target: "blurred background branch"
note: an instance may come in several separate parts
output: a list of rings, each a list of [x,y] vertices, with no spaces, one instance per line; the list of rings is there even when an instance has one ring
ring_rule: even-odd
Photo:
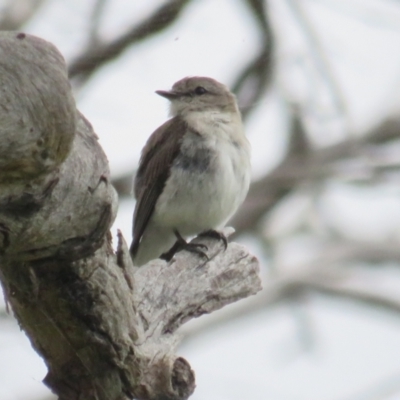
[[[335,177],[334,163],[341,160],[354,158],[366,153],[369,146],[373,144],[378,145],[400,137],[400,119],[390,118],[357,139],[351,135],[350,138],[329,147],[311,150],[304,152],[304,138],[298,146],[294,143],[304,136],[304,127],[298,115],[292,113],[292,119],[290,137],[292,138],[290,142],[289,151],[279,165],[260,179],[252,183],[249,193],[243,205],[231,223],[235,226],[237,235],[249,231],[257,231],[259,222],[263,221],[262,217],[266,215],[282,198],[296,188],[300,183],[327,179]]]
[[[261,45],[258,54],[251,60],[247,64],[237,77],[232,87],[233,92],[237,95],[240,108],[244,119],[248,116],[250,112],[254,109],[254,105],[258,103],[272,81],[273,71],[273,34],[270,23],[267,2],[262,0],[245,0],[249,8],[258,28],[259,35],[261,36]]]
[[[170,0],[154,11],[150,17],[136,25],[132,27],[112,41],[107,43],[90,43],[90,47],[83,50],[81,54],[77,56],[75,60],[70,63],[69,70],[69,75],[71,79],[76,80],[81,84],[91,76],[96,70],[117,57],[130,46],[144,40],[153,35],[162,31],[171,25],[180,15],[184,9],[190,2],[190,0]],[[99,7],[96,4],[95,9]],[[95,16],[94,20],[98,19]]]
[[[304,2],[297,0],[286,0],[290,7],[303,32],[307,39],[312,57],[317,68],[322,77],[324,77],[332,97],[337,110],[337,115],[343,118],[348,118],[346,103],[339,84],[335,75],[332,69],[329,61],[325,55],[324,47],[320,41],[320,38],[317,31],[313,27],[311,21],[310,21],[304,8]]]

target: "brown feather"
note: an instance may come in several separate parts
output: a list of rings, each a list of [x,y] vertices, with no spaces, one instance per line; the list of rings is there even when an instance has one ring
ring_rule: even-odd
[[[142,237],[149,221],[154,211],[157,200],[162,192],[170,173],[170,168],[174,160],[179,153],[180,149],[181,140],[188,128],[187,123],[179,117],[174,117],[163,124],[151,135],[142,151],[139,167],[134,184],[134,193],[137,200],[134,213],[133,228],[133,241],[130,250],[133,257],[136,254]]]

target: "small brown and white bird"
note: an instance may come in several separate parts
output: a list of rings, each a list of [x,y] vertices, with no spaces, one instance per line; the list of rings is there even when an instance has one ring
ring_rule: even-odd
[[[208,235],[222,237],[216,230],[222,228],[235,212],[243,201],[248,191],[250,180],[250,146],[245,134],[240,114],[235,97],[226,86],[209,77],[187,77],[175,83],[170,91],[157,91],[155,92],[171,101],[170,111],[172,118],[159,127],[150,137],[143,149],[137,174],[134,183],[134,193],[137,201],[134,213],[133,230],[133,240],[130,250],[134,265],[140,266],[155,258],[162,257],[169,260],[175,251],[183,247],[202,254],[196,245],[187,244],[183,238],[204,232]]]

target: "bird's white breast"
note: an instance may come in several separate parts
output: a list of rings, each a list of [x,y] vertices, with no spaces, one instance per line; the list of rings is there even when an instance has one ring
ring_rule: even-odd
[[[250,181],[250,149],[249,144],[244,134],[240,117],[230,114],[201,112],[203,113],[192,113],[186,118],[191,129],[183,138],[180,155],[176,159],[164,189],[156,205],[153,221],[161,226],[175,228],[179,230],[182,235],[191,235],[207,229],[215,229],[224,225],[243,201],[247,193]]]

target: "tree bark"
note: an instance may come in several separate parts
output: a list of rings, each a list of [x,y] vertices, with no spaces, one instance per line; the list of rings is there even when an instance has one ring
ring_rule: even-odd
[[[63,400],[119,400],[135,398],[146,400],[175,400],[188,399],[195,387],[194,373],[186,360],[173,354],[179,339],[176,330],[188,320],[255,293],[261,289],[258,261],[241,246],[233,243],[224,251],[221,243],[211,239],[200,240],[208,246],[209,262],[182,251],[169,263],[156,260],[139,269],[133,267],[125,241],[120,233],[116,253],[112,247],[109,229],[114,220],[117,208],[117,197],[109,179],[108,163],[89,122],[77,111],[68,80],[64,60],[55,47],[41,39],[21,33],[1,32],[0,40],[0,278],[7,301],[35,349],[45,360],[49,372],[43,381]]]

